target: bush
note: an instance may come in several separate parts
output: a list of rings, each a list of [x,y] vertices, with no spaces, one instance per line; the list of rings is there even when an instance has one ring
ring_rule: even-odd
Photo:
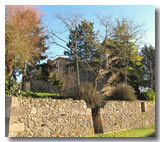
[[[83,100],[86,102],[87,106],[93,109],[97,108],[101,105],[103,101],[103,97],[99,94],[96,92],[96,88],[94,87],[92,83],[87,83],[89,82],[81,84],[80,89],[80,93],[79,95],[78,90],[77,85],[76,87],[74,83],[74,87],[70,88],[65,88],[64,91],[64,95],[66,98],[70,98],[69,97],[74,99]]]
[[[63,95],[65,98],[69,98],[78,99],[78,88],[77,87],[73,87],[71,88],[65,88],[63,94]]]
[[[59,72],[58,75],[61,80],[63,83],[62,91],[63,95],[65,98],[69,98],[78,99],[78,95],[77,97],[78,93],[77,82],[76,77],[76,73],[71,71],[67,72],[68,73],[61,71],[63,72]]]
[[[9,79],[7,76],[5,79],[5,96],[17,96],[21,95],[22,91],[21,92],[20,86],[18,83],[17,85],[14,79]]]
[[[137,95],[137,99],[140,100],[144,100],[145,102],[146,99],[145,94],[147,93],[141,92],[140,92],[135,95]]]
[[[135,93],[134,89],[130,86],[125,84],[118,84],[112,92],[111,95],[111,99],[114,100],[118,100],[131,101],[135,101],[136,99]]]
[[[53,74],[51,77],[51,83],[56,91],[57,92],[61,95],[60,96],[62,95],[64,89],[63,85],[64,87],[63,82],[60,78],[60,77],[57,76],[59,75]]]
[[[100,106],[103,100],[103,98],[100,94],[96,93],[96,88],[90,83],[83,83],[80,88],[80,99],[85,100],[86,103],[88,107],[92,108],[93,109],[94,109]]]
[[[149,92],[148,90],[146,94],[145,92],[145,99],[148,101],[155,101],[155,94],[154,90],[149,90]]]

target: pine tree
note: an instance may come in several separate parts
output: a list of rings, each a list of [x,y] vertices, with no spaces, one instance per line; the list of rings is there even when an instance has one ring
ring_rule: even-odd
[[[144,86],[149,87],[155,90],[155,48],[151,45],[149,46],[145,45],[142,49],[141,51],[143,56],[144,56],[143,60],[144,68],[144,72],[145,74],[144,79],[145,81]]]
[[[94,23],[89,22],[86,20],[80,22],[82,23],[78,25],[75,29],[75,30],[70,32],[69,38],[70,40],[68,44],[67,45],[70,50],[69,51],[65,51],[65,55],[67,55],[74,60],[75,54],[77,52],[79,64],[80,64],[80,70],[86,70],[84,71],[89,72],[94,75],[93,76],[94,84],[96,84],[96,79],[99,74],[99,72],[101,64],[100,62],[102,58],[101,58],[103,51],[102,52],[102,47],[99,42],[97,37],[97,33],[94,32]],[[75,43],[77,46],[77,51],[75,51],[75,47],[74,49]],[[75,35],[76,32],[76,34],[77,40],[75,40],[74,36],[71,35]]]

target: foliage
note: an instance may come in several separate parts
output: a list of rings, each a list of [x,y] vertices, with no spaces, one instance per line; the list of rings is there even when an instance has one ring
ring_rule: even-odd
[[[142,101],[146,100],[145,94],[147,93],[144,92],[138,92],[140,93],[136,93],[137,99],[138,100],[144,100]]]
[[[136,26],[131,25],[126,19],[124,19],[121,21],[120,22],[117,18],[117,24],[114,26],[112,36],[108,39],[106,38],[103,43],[103,44],[107,49],[107,60],[108,66],[107,68],[109,72],[112,72],[112,74],[116,74],[117,78],[113,79],[112,84],[114,85],[121,82],[125,82],[126,84],[130,84],[131,86],[135,88],[136,91],[138,91],[139,84],[142,82],[143,68],[142,62],[143,58],[138,51],[138,46],[134,40],[137,41],[135,40],[139,37],[135,34],[137,33],[133,34],[136,31],[136,33],[139,29],[139,27],[135,25]],[[134,29],[135,31],[131,31]]]
[[[74,98],[72,99],[77,99],[78,97],[78,89],[76,83],[76,74],[74,72],[70,72],[70,71],[66,73],[64,74],[66,75],[61,76],[63,75],[60,75],[63,80],[64,86],[63,95],[68,98],[69,97]]]
[[[145,45],[142,49],[141,51],[143,56],[144,56],[143,60],[144,68],[144,79],[145,81],[143,86],[147,87],[151,87],[150,88],[155,90],[155,48],[151,45],[149,46]]]
[[[18,84],[16,84],[15,80],[11,78],[10,80],[9,77],[6,77],[5,80],[5,96],[17,96],[21,95],[22,91],[21,92],[20,85]]]
[[[93,109],[97,108],[101,106],[103,102],[103,97],[99,94],[96,92],[96,90],[95,86],[91,83],[86,82],[86,83],[81,84],[80,89],[80,94],[78,94],[77,87],[78,86],[76,86],[69,88],[65,88],[64,92],[64,96],[68,98],[69,97],[75,99],[81,100],[85,100],[86,103],[88,107],[92,108]]]
[[[63,81],[60,79],[61,78],[57,76],[59,75],[52,73],[50,77],[51,83],[53,86],[55,90],[56,88],[57,93],[58,92],[61,96],[63,92]]]
[[[69,37],[70,40],[67,46],[70,50],[69,51],[65,51],[64,54],[68,56],[73,59],[74,59],[75,55],[75,52],[77,52],[78,59],[80,66],[80,70],[82,70],[88,72],[92,72],[94,76],[94,82],[96,82],[96,80],[99,74],[99,71],[102,65],[104,58],[103,54],[105,54],[104,50],[101,49],[103,49],[98,40],[97,35],[94,30],[94,23],[90,22],[86,20],[83,20],[76,28],[75,26],[75,30],[71,31]],[[75,44],[77,47],[77,51],[75,51],[75,47],[74,49]],[[76,34],[76,38],[75,40],[75,36],[72,36]],[[96,83],[93,84],[96,85]]]
[[[49,78],[51,70],[51,65],[46,63],[41,63],[43,64],[39,64],[35,66],[35,68],[34,72],[31,73],[31,76],[32,80],[43,80],[48,81],[50,77]]]
[[[135,93],[134,89],[130,86],[125,84],[118,84],[115,88],[111,94],[111,99],[116,100],[132,101],[135,101],[136,99]]]
[[[79,99],[79,95],[77,86],[74,86],[70,88],[65,88],[63,94],[64,98],[71,98],[76,100]]]
[[[139,94],[140,93],[139,86],[143,86],[144,82],[144,66],[142,63],[141,65],[137,66],[139,65],[134,65],[134,69],[132,73],[132,70],[129,71],[131,71],[128,76],[128,81],[129,85],[131,85],[134,89],[136,92],[136,94]]]
[[[88,83],[83,83],[80,88],[80,99],[85,100],[86,103],[88,107],[92,108],[93,109],[97,108],[98,106],[99,108],[103,100],[103,97],[99,94],[96,92],[96,88],[92,85],[94,84]]]
[[[154,90],[150,90],[145,93],[145,97],[147,101],[155,101],[155,94]]]
[[[44,58],[44,54],[43,53],[48,49],[45,45],[45,39],[47,38],[42,21],[42,15],[39,10],[39,9],[32,6],[6,6],[6,10],[5,31],[5,45],[6,43],[5,49],[5,53],[6,59],[5,57],[7,75],[10,77],[13,75],[13,71],[14,69],[19,72],[23,75],[23,83],[22,88],[23,86],[25,81],[29,79],[29,72],[32,72],[28,70],[27,71],[29,65],[32,68],[34,68],[34,65],[42,59]]]
[[[89,22],[86,20],[83,21],[81,21],[81,25],[80,23],[77,27],[76,26],[74,31],[70,31],[69,40],[70,38],[69,44],[68,42],[67,46],[70,50],[69,51],[65,51],[65,55],[69,56],[70,58],[74,58],[75,50],[73,45],[77,44],[77,49],[79,60],[83,61],[88,60],[90,60],[95,53],[98,48],[96,47],[100,46],[98,44],[98,40],[95,33],[94,34],[93,27],[93,23]],[[75,38],[74,34],[76,34],[76,40]]]

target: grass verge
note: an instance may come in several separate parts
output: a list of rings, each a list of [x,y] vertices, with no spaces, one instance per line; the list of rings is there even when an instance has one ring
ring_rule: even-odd
[[[155,125],[153,126],[142,128],[133,129],[124,131],[115,132],[103,134],[101,134],[93,136],[94,137],[154,137],[155,135]]]
[[[23,94],[21,95],[29,97],[42,98],[54,97],[58,97],[61,96],[57,93],[42,93],[38,92],[26,91],[28,92],[23,92]]]

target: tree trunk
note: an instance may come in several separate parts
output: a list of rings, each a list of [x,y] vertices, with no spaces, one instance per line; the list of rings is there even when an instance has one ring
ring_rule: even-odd
[[[23,71],[22,84],[22,90],[25,91],[30,91],[30,82],[27,81],[29,81],[27,76],[26,67],[24,67]]]
[[[12,68],[12,63],[8,63],[7,66],[7,74],[9,78],[11,78],[13,69]]]
[[[151,89],[155,89],[153,87],[153,79],[154,81],[153,76],[153,72],[154,72],[151,64],[151,76],[150,87]]]
[[[128,52],[129,54],[128,50],[129,46],[128,45],[128,40],[127,38],[127,43],[126,54],[127,58],[126,56],[126,62],[125,75],[125,83],[127,86],[128,81],[127,83],[128,75],[128,67],[129,61],[129,57]]]
[[[23,70],[22,83],[22,90],[25,91],[25,87],[26,77],[26,73],[25,66]]]
[[[77,84],[78,94],[80,97],[80,81],[79,68],[78,56],[77,51],[77,45],[75,46],[76,54],[75,58],[76,62],[76,68],[77,80]]]
[[[97,87],[97,81],[99,76],[100,70],[100,66],[96,72],[94,82],[94,87],[98,88]]]
[[[125,83],[127,86],[127,69],[125,69]]]
[[[125,69],[125,83],[127,85],[128,82],[128,61],[127,61],[126,69]],[[128,60],[128,59],[127,59]]]
[[[78,59],[76,59],[76,64],[77,76],[77,82],[79,88],[80,86],[80,79],[79,70],[79,66]]]
[[[94,84],[95,87],[97,87],[97,79],[96,77]]]

